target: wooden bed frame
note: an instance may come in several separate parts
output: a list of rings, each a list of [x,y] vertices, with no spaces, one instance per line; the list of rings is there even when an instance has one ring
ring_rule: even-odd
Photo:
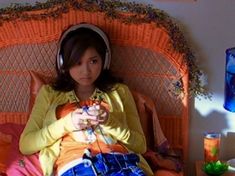
[[[0,124],[8,123],[25,124],[29,114],[30,95],[32,79],[29,71],[34,71],[44,75],[54,76],[55,58],[57,47],[57,41],[62,31],[70,25],[85,22],[94,24],[100,27],[110,36],[110,40],[112,44],[112,55],[111,68],[117,75],[122,77],[124,81],[130,88],[139,92],[151,98],[154,102],[161,127],[172,148],[179,150],[182,154],[183,163],[186,169],[188,164],[189,122],[188,67],[185,61],[184,53],[181,53],[174,48],[174,39],[172,39],[167,28],[156,21],[151,21],[142,23],[128,22],[123,22],[123,19],[131,19],[132,12],[121,13],[121,18],[110,19],[105,12],[101,10],[88,10],[84,8],[75,9],[71,7],[64,13],[60,16],[54,19],[53,15],[47,16],[52,9],[58,8],[64,5],[58,5],[45,9],[27,10],[21,13],[32,18],[25,19],[17,18],[1,23],[0,30],[0,83],[0,95],[1,99],[0,108]],[[179,96],[174,95],[175,83],[179,83],[179,79],[184,89],[183,96]],[[2,134],[2,140],[5,135]]]

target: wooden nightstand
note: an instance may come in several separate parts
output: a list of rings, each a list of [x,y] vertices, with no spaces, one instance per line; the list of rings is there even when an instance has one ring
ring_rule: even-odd
[[[203,161],[196,161],[196,166],[195,164],[196,170],[196,176],[207,176],[207,174],[205,174],[202,170]],[[225,173],[221,176],[235,176],[235,172],[231,172],[230,173],[229,171]]]

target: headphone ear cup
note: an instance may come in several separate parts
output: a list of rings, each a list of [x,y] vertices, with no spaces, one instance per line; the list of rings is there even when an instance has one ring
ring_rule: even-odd
[[[57,62],[58,69],[60,72],[64,72],[63,67],[63,58],[62,54],[59,54],[59,56]]]
[[[109,69],[110,63],[110,57],[109,59],[110,55],[108,50],[107,49],[105,56],[104,70],[105,69]]]

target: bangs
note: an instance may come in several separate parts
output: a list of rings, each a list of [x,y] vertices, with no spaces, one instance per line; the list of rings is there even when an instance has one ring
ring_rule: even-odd
[[[79,29],[76,31],[74,31],[68,34],[64,40],[62,44],[61,52],[64,57],[64,69],[67,70],[71,68],[72,66],[77,65],[80,61],[80,59],[88,48],[94,48],[98,53],[102,59],[102,65],[104,64],[107,47],[104,41],[101,36],[95,32],[90,30],[84,29]]]
[[[71,51],[70,57],[68,59],[68,67],[71,67],[78,64],[80,62],[80,58],[84,55],[85,51],[90,47],[87,43],[83,43],[83,45],[80,45],[78,40],[74,45]]]

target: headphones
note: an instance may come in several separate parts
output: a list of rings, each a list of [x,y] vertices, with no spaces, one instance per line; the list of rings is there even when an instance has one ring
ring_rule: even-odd
[[[103,40],[105,43],[106,47],[106,51],[104,64],[103,69],[109,69],[111,60],[111,51],[109,41],[107,36],[101,29],[94,25],[92,24],[83,23],[76,25],[72,26],[65,31],[61,37],[60,40],[58,44],[59,47],[57,52],[56,63],[59,71],[63,73],[63,65],[64,61],[63,56],[61,53],[61,45],[65,37],[71,32],[76,30],[80,28],[86,28],[91,30],[95,32],[100,35],[100,36]]]

